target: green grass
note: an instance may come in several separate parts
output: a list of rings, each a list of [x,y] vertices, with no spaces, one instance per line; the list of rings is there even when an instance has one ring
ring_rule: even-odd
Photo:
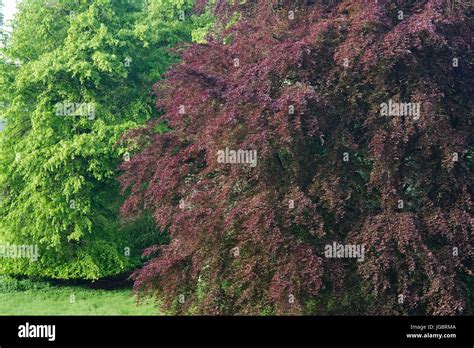
[[[0,315],[155,315],[160,314],[155,303],[151,299],[137,305],[136,300],[132,295],[130,289],[108,290],[97,290],[82,286],[46,285],[42,284],[35,288],[23,289],[7,288],[7,289],[0,287]]]

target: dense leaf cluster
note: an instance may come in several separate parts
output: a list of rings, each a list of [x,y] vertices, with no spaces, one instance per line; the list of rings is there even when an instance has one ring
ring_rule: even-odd
[[[330,314],[457,314],[473,311],[468,295],[473,256],[472,183],[472,120],[473,70],[470,64],[473,27],[468,21],[468,9],[439,0],[416,1],[259,1],[217,2],[217,12],[223,19],[221,27],[207,43],[194,45],[182,54],[183,61],[156,85],[158,107],[165,113],[162,120],[130,134],[130,141],[144,148],[122,166],[121,184],[131,193],[121,209],[126,216],[135,216],[144,210],[152,212],[158,224],[170,230],[170,244],[150,247],[145,254],[153,258],[135,274],[136,290],[157,292],[171,309],[183,313],[228,314],[307,313]],[[365,245],[365,260],[325,258],[325,246],[334,242]],[[217,153],[227,148],[258,151],[258,166],[219,163]],[[381,104],[392,102],[421,104],[420,117],[381,115]],[[156,132],[165,122],[171,132]]]
[[[118,1],[108,0],[86,1],[50,1],[29,0],[20,2],[11,37],[3,49],[0,64],[1,118],[6,119],[7,125],[0,135],[0,243],[39,246],[39,261],[22,258],[0,258],[1,273],[29,275],[65,279],[72,278],[93,279],[124,272],[138,265],[142,246],[163,239],[146,218],[139,221],[140,227],[119,223],[119,208],[123,200],[119,193],[119,186],[115,179],[118,165],[134,150],[117,141],[126,130],[139,127],[158,115],[153,106],[152,86],[178,57],[170,49],[180,42],[192,40],[193,35],[201,36],[211,21],[209,14],[192,14],[194,2],[190,0]]]

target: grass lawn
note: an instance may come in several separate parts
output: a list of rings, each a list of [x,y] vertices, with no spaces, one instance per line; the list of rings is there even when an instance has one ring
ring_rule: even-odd
[[[132,297],[130,289],[99,290],[81,286],[50,285],[46,287],[40,287],[36,289],[5,289],[0,287],[0,315],[155,315],[160,314],[155,304],[151,299],[137,306],[135,297]]]

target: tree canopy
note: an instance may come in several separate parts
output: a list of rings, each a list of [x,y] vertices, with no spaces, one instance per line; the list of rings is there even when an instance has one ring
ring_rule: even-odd
[[[157,103],[172,131],[156,135],[156,122],[129,135],[145,147],[122,166],[121,185],[132,193],[122,207],[123,214],[133,216],[143,209],[151,210],[158,224],[170,229],[170,244],[150,247],[146,253],[152,259],[134,274],[137,292],[157,293],[172,310],[182,313],[233,314],[309,313],[315,314],[457,314],[473,311],[468,289],[472,266],[472,118],[473,72],[469,60],[469,40],[473,33],[463,6],[450,7],[447,1],[435,0],[415,2],[363,1],[257,1],[228,4],[224,1],[218,3],[224,30],[215,34],[206,44],[194,45],[183,53],[181,63],[156,85]],[[351,258],[329,258],[324,250],[335,243],[365,247],[363,263]],[[258,160],[256,167],[235,158],[256,150]]]
[[[135,226],[122,226],[119,220],[119,207],[122,201],[115,178],[118,166],[134,150],[118,140],[126,130],[142,126],[146,121],[157,117],[151,87],[178,57],[177,52],[180,43],[192,40],[193,35],[201,39],[211,21],[211,15],[193,12],[194,2],[189,0],[116,1],[110,0],[78,1],[55,1],[25,0],[20,3],[11,36],[2,52],[0,67],[1,112],[8,125],[0,134],[0,239],[9,243],[39,245],[40,258],[36,262],[26,259],[0,259],[0,270],[7,273],[40,276],[65,279],[72,278],[94,279],[123,272],[138,264],[141,244],[147,239],[143,235],[151,228],[150,221],[143,221],[140,237]],[[156,242],[163,238],[158,232],[152,239]]]

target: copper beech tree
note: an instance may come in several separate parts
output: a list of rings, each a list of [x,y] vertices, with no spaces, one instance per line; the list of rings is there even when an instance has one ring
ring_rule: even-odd
[[[473,252],[472,183],[473,154],[472,137],[472,29],[465,4],[439,0],[415,1],[278,1],[256,0],[234,5],[218,0],[215,10],[222,22],[205,43],[192,45],[183,52],[182,60],[156,88],[158,106],[164,116],[129,134],[126,140],[139,150],[122,167],[121,185],[128,197],[121,210],[124,216],[135,217],[150,210],[158,225],[170,233],[170,244],[150,246],[145,252],[148,262],[134,274],[135,289],[143,294],[156,293],[168,309],[180,313],[223,314],[413,314],[443,315],[472,313],[472,256]],[[363,257],[328,257],[324,250],[333,243],[363,247]],[[254,166],[247,159],[256,154]],[[170,131],[160,131],[165,123]]]

